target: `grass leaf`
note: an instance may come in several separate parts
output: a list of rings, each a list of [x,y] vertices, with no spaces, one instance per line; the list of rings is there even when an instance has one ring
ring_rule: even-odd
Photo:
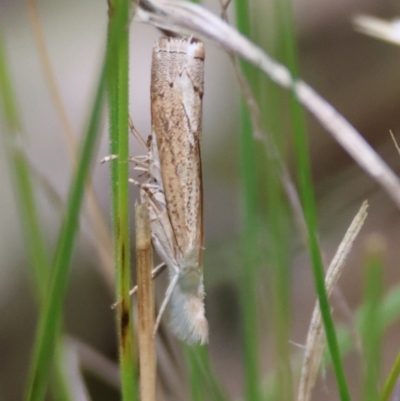
[[[117,320],[119,340],[119,351],[122,387],[122,399],[128,401],[137,400],[137,387],[134,350],[133,317],[131,301],[129,291],[131,287],[130,268],[129,206],[128,175],[129,140],[128,135],[128,119],[129,67],[129,8],[130,2],[126,0],[116,0],[110,2],[108,33],[108,69],[107,73],[110,126],[110,149],[112,154],[118,156],[111,163],[112,194],[114,229],[115,256],[116,270],[116,295],[119,302],[117,308]]]
[[[31,364],[28,384],[25,399],[31,401],[42,401],[44,397],[56,340],[59,333],[63,310],[63,303],[68,283],[68,277],[73,250],[79,226],[79,217],[83,199],[85,183],[87,179],[98,136],[102,111],[103,97],[105,89],[105,63],[98,85],[89,125],[82,142],[82,146],[78,160],[78,166],[71,184],[65,217],[63,221],[52,268],[52,272],[45,300],[41,308]]]

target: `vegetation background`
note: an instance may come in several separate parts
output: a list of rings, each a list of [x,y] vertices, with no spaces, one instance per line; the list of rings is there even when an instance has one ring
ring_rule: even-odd
[[[206,245],[205,262],[206,309],[210,325],[210,358],[214,373],[228,399],[241,398],[246,391],[246,361],[243,345],[245,335],[242,298],[243,236],[247,221],[244,194],[248,176],[243,171],[240,112],[240,93],[229,57],[218,48],[207,42],[204,109],[203,152]],[[366,37],[354,31],[351,18],[363,12],[389,19],[399,14],[399,2],[386,0],[321,2],[299,0],[294,3],[294,24],[298,49],[299,75],[334,105],[365,137],[396,172],[400,170],[400,160],[389,134],[389,129],[400,139],[399,92],[400,76],[398,72],[400,53],[397,47]],[[372,233],[378,233],[385,245],[383,260],[384,295],[399,285],[399,210],[375,183],[361,171],[337,143],[311,118],[306,119],[313,180],[318,210],[319,236],[324,261],[328,264],[353,217],[364,199],[370,200],[369,217],[355,245],[339,283],[340,291],[332,299],[335,321],[353,328],[354,314],[365,301],[366,241]],[[23,145],[35,178],[34,190],[47,252],[51,256],[55,249],[73,169],[62,133],[65,129],[47,82],[27,5],[24,1],[0,0],[0,31],[24,132]],[[112,270],[107,269],[96,245],[96,236],[86,212],[81,218],[79,240],[75,248],[64,311],[64,329],[84,361],[85,383],[93,400],[118,399],[117,361],[118,350],[114,314],[110,307],[115,300]],[[13,190],[11,170],[5,146],[0,148],[0,400],[22,400],[37,321],[37,309],[34,280],[24,240],[25,228],[20,222],[20,210]],[[65,2],[43,0],[37,2],[48,53],[74,135],[78,141],[88,122],[107,39],[107,3],[87,0]],[[257,210],[254,214],[257,227],[257,285],[255,289],[257,302],[259,382],[265,399],[277,364],[276,320],[274,271],[270,267],[271,238],[268,233],[268,189],[263,152],[259,150],[255,158]],[[282,211],[287,236],[281,249],[286,258],[289,311],[287,346],[291,361],[301,361],[302,349],[296,344],[304,344],[315,298],[315,291],[308,253],[293,226],[291,212]],[[152,44],[160,34],[152,27],[132,24],[130,36],[130,114],[139,132],[145,137],[150,133],[150,65]],[[161,384],[166,399],[188,399],[189,384],[185,379],[185,357],[180,345],[163,329],[160,335],[166,354],[159,355]],[[100,164],[101,159],[110,153],[106,119],[91,176],[102,214],[111,233],[110,166]],[[272,17],[275,9],[272,2],[251,2],[253,38],[273,53],[277,51],[280,38]],[[382,385],[393,364],[399,348],[399,324],[395,317],[385,329],[380,352]],[[354,399],[359,399],[364,390],[363,353],[353,351],[344,357],[346,377]],[[281,138],[292,173],[296,176],[293,146],[290,137],[290,112],[279,110]],[[325,376],[318,379],[314,400],[337,400],[338,396],[333,371],[328,367]],[[203,5],[220,15],[221,7],[217,1],[207,1]],[[265,82],[259,81],[265,93],[264,106],[271,102]],[[131,140],[130,154],[141,154],[141,148]],[[165,288],[163,277],[157,284],[159,301]],[[132,216],[137,190],[131,187]],[[235,21],[233,4],[229,10],[230,21]],[[102,377],[95,366],[103,366],[106,372]],[[280,92],[272,88],[274,99],[280,99]],[[6,132],[6,123],[1,119],[0,130]],[[107,358],[98,360],[99,354]]]

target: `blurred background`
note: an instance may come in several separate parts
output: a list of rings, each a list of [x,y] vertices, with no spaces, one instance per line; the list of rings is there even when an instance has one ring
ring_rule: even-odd
[[[241,325],[238,283],[241,257],[238,244],[243,216],[239,159],[239,115],[240,93],[229,57],[217,47],[207,42],[203,126],[203,173],[205,189],[205,231],[206,235],[205,268],[206,306],[210,327],[210,351],[213,368],[232,399],[243,395]],[[354,32],[352,19],[356,14],[365,13],[389,19],[400,14],[399,3],[393,0],[343,0],[332,2],[295,0],[293,5],[299,56],[300,76],[338,109],[362,134],[395,171],[400,171],[400,158],[390,138],[389,129],[400,140],[400,99],[399,48]],[[355,245],[339,283],[340,305],[333,303],[337,321],[349,320],[360,301],[365,240],[371,233],[378,233],[386,243],[385,264],[385,286],[388,290],[400,281],[399,250],[399,211],[388,197],[353,161],[318,123],[310,117],[308,121],[309,145],[318,208],[319,234],[325,263],[329,263],[341,239],[363,200],[370,200],[369,217]],[[25,1],[0,0],[0,28],[23,122],[24,146],[36,176],[35,194],[39,207],[42,229],[50,255],[54,249],[73,168],[63,133],[65,129],[50,89],[34,33],[33,17]],[[75,250],[65,311],[64,328],[74,348],[84,359],[85,380],[92,398],[98,400],[118,399],[117,351],[114,314],[110,307],[114,300],[113,273],[106,261],[107,256],[99,254],[92,226],[86,214],[82,216],[79,240]],[[22,399],[37,317],[37,301],[4,146],[0,146],[0,401]],[[105,48],[107,28],[107,5],[105,1],[82,0],[58,1],[42,0],[36,2],[52,67],[74,136],[78,141],[86,126]],[[131,32],[130,113],[137,129],[144,138],[150,134],[150,68],[152,44],[160,34],[152,27],[133,23]],[[296,358],[303,352],[297,344],[304,344],[315,297],[309,258],[297,232],[289,239],[291,270],[291,351]],[[187,390],[168,368],[182,369],[183,357],[179,344],[163,329],[159,337],[164,346],[159,360],[165,399],[186,399]],[[92,174],[93,187],[110,236],[111,224],[109,165],[99,162],[108,153],[107,123],[104,118],[103,132]],[[260,320],[261,366],[266,376],[273,366],[271,333],[273,329],[268,320],[268,295],[260,297],[260,309],[266,312]],[[399,348],[400,325],[394,323],[386,333],[383,351],[383,371],[386,375]],[[325,377],[318,379],[314,400],[338,400],[332,370],[327,370]],[[346,368],[352,393],[357,400],[359,384],[357,354],[346,357]],[[217,1],[208,0],[203,5],[220,15],[221,7]],[[260,283],[261,293],[268,291],[268,270]],[[166,279],[164,275],[157,284],[161,300]],[[143,151],[132,139],[131,154],[139,154]],[[131,195],[132,208],[138,193],[132,186]],[[262,12],[269,13],[268,2],[264,2]],[[230,20],[235,21],[232,5],[229,10]],[[0,130],[6,129],[0,119]],[[102,377],[99,366],[106,371]]]

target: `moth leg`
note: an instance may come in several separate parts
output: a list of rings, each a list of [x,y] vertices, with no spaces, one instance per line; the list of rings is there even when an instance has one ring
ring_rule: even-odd
[[[147,155],[143,155],[141,156],[135,156],[130,158],[131,160],[129,161],[133,161],[136,164],[140,166],[146,167],[148,171],[149,160],[149,156]]]
[[[150,150],[149,149],[148,145],[146,142],[138,132],[134,126],[133,122],[130,116],[129,117],[129,125],[130,131],[135,138],[146,151]]]
[[[165,262],[162,262],[152,270],[151,275],[152,280],[156,279],[165,269],[167,266]],[[130,296],[134,295],[137,291],[137,285],[131,289],[129,293]]]
[[[165,269],[167,266],[165,262],[162,262],[152,270],[151,274],[152,280],[156,279]],[[129,295],[132,296],[137,293],[138,286],[136,285],[129,291]],[[118,306],[118,304],[122,301],[118,301],[113,304],[112,303],[111,309],[113,309]]]
[[[151,189],[155,189],[157,193],[159,185],[155,184],[150,184],[149,180],[146,182],[142,184],[141,182],[137,181],[133,178],[128,178],[128,180],[131,184],[135,185],[139,188],[146,192],[150,197],[153,197],[154,195],[151,191]]]
[[[172,295],[175,288],[178,282],[179,276],[179,274],[175,274],[171,281],[170,282],[165,295],[164,299],[160,308],[159,311],[155,324],[154,330],[153,332],[153,336],[155,336],[161,320],[161,318]]]
[[[140,188],[141,190],[145,191],[149,198],[157,207],[160,211],[164,211],[165,207],[162,207],[159,201],[156,197],[158,193],[162,193],[162,192],[158,184],[156,183],[153,184],[149,182],[143,183],[141,183],[132,178],[129,178],[128,181],[133,184]]]
[[[114,160],[118,158],[118,155],[111,155],[104,157],[100,162],[100,163],[104,164],[102,163],[108,162]]]
[[[142,171],[146,173],[146,174],[150,174],[149,171],[149,160],[147,156],[140,156],[136,157],[137,156],[129,158],[129,161],[135,163],[134,170],[138,171]]]
[[[138,132],[136,129],[130,116],[128,122],[130,131],[135,138],[146,151],[147,153],[149,149],[149,148],[148,144],[146,142]],[[148,162],[149,159],[147,155],[143,156],[129,157],[129,161],[142,166],[147,167],[145,162]],[[117,159],[119,155],[109,155],[111,156],[107,156],[100,162],[102,163]]]
[[[149,159],[148,155],[144,155],[142,156],[130,156],[128,159],[129,162],[135,164],[134,169],[134,170],[143,172],[146,176],[150,176],[149,169]],[[118,155],[111,155],[104,157],[101,161],[102,164],[110,161],[118,159]]]
[[[105,157],[99,162],[102,163],[102,164],[110,161],[118,159],[118,155],[110,155]],[[137,163],[135,164],[143,163],[142,161],[138,161],[138,158],[136,157],[129,157],[128,160],[130,162]]]

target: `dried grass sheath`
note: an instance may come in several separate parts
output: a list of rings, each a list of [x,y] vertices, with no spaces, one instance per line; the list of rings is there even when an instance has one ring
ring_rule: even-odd
[[[156,357],[153,334],[154,322],[154,301],[153,286],[151,272],[153,264],[150,229],[150,225],[147,208],[145,204],[135,205],[136,235],[137,278],[138,286],[138,309],[139,325],[138,329],[139,345],[140,373],[140,389],[142,399],[148,401],[156,401]]]

